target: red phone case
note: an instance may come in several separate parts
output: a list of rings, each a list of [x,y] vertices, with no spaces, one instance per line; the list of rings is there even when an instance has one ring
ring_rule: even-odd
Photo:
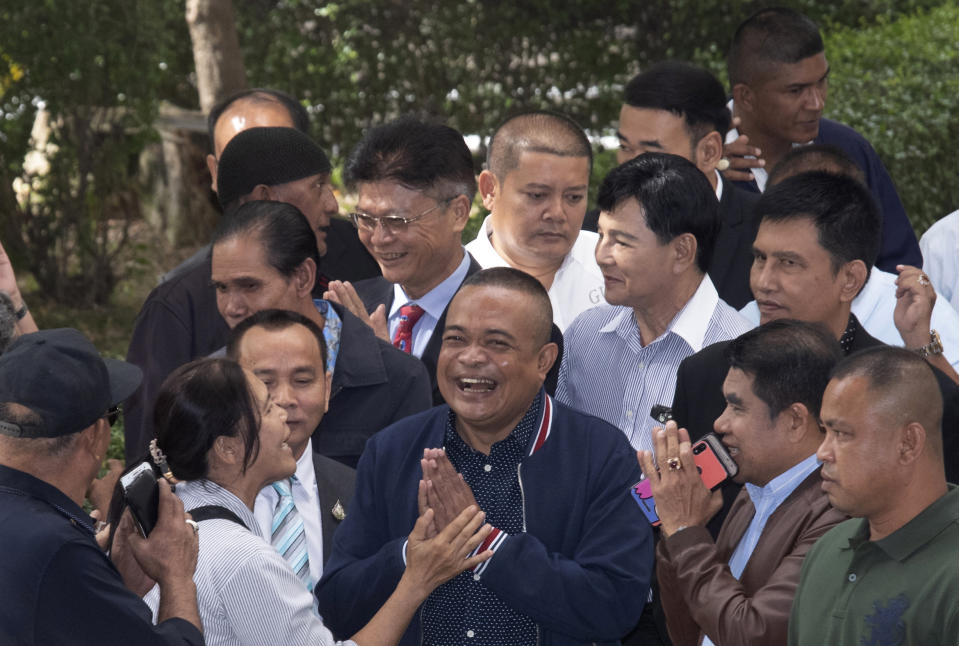
[[[726,479],[736,475],[738,468],[725,451],[718,438],[714,434],[710,433],[692,447],[695,463],[702,479],[707,488],[713,490],[723,483]],[[656,511],[649,480],[645,478],[631,487],[631,492],[652,526],[659,526],[661,522]],[[723,453],[722,457],[716,453],[716,445]]]

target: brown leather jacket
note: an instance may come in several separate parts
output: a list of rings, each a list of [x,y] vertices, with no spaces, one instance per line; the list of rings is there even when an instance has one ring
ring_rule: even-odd
[[[701,641],[703,633],[708,634],[716,646],[770,646],[787,643],[787,629],[791,606],[799,580],[803,559],[816,540],[848,517],[831,507],[820,486],[821,480],[818,468],[804,480],[769,518],[739,581],[733,577],[728,566],[728,561],[754,515],[754,507],[744,487],[734,502],[715,543],[705,527],[690,527],[658,542],[656,568],[669,634],[675,646],[693,646]]]

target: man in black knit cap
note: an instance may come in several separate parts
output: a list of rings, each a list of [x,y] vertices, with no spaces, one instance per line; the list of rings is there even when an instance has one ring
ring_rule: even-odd
[[[153,433],[152,406],[163,379],[178,366],[224,346],[229,329],[217,313],[214,292],[209,286],[211,266],[208,246],[195,255],[196,261],[186,263],[150,294],[138,318],[126,359],[144,369],[144,378],[141,387],[125,404],[126,459],[128,463],[142,455]],[[339,209],[330,184],[331,164],[326,154],[305,134],[294,128],[282,127],[259,127],[241,131],[228,142],[218,160],[218,197],[225,212],[241,203],[255,199],[289,202],[305,214],[316,238],[318,252],[322,257],[327,251],[327,229]]]

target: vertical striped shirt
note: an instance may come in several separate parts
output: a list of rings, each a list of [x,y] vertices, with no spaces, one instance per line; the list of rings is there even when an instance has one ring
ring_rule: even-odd
[[[630,307],[606,305],[587,310],[574,321],[564,335],[564,350],[556,396],[557,400],[579,410],[603,419],[622,430],[633,447],[639,450],[652,450],[651,429],[661,424],[649,415],[655,405],[671,406],[675,388],[677,369],[682,360],[708,345],[737,337],[754,326],[721,299],[708,276],[704,276],[696,292],[676,315],[662,335],[645,346],[641,344],[639,329]]]
[[[265,540],[252,511],[230,491],[208,480],[177,483],[176,492],[187,510],[207,505],[219,505],[236,514],[250,530],[230,520],[210,519],[200,523],[198,563],[194,577],[205,642],[209,646],[239,646],[245,644],[308,644],[319,646],[339,644],[313,610],[313,597],[280,554]],[[144,599],[153,611],[156,620],[159,602],[158,588],[154,587]]]

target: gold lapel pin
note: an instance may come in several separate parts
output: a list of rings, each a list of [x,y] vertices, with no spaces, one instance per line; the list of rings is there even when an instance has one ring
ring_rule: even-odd
[[[346,516],[346,512],[344,507],[338,499],[331,510],[332,515],[336,520],[340,521],[344,520]]]

